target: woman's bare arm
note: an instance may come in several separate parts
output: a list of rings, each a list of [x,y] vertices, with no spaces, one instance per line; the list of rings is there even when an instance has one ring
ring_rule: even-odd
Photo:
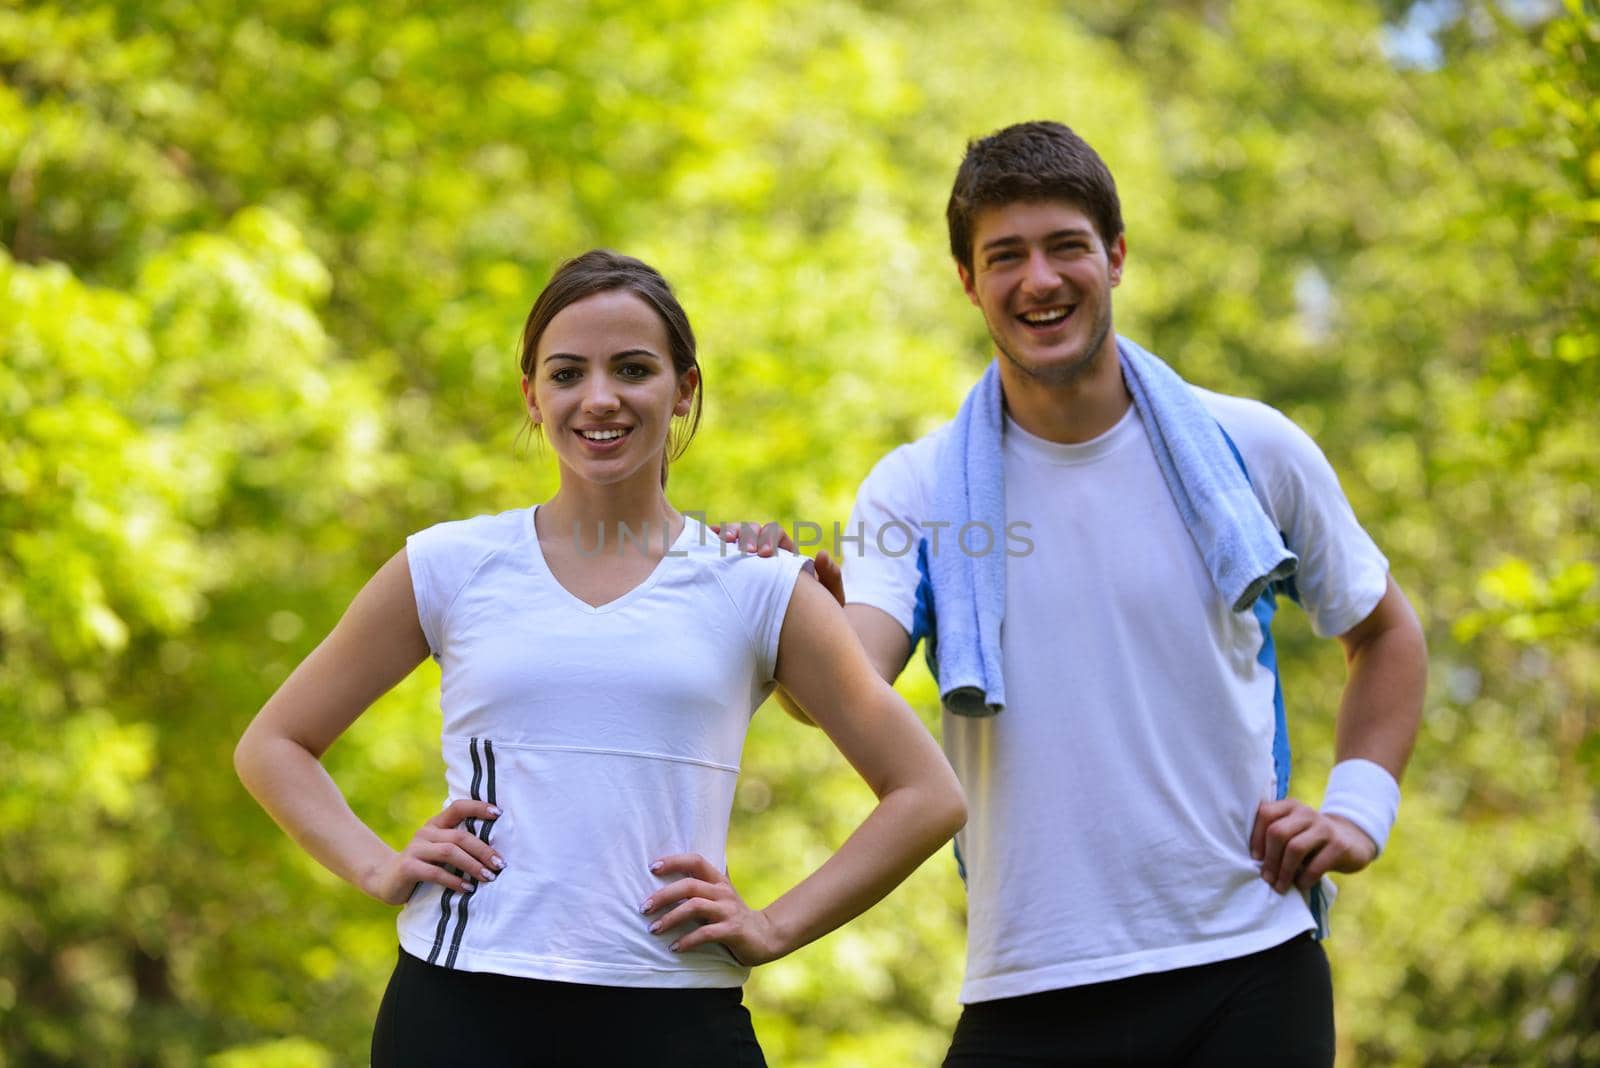
[[[472,883],[449,868],[486,881],[503,864],[491,848],[459,826],[464,819],[497,816],[485,802],[458,800],[428,822],[401,852],[390,847],[356,816],[319,760],[329,747],[374,701],[408,675],[429,652],[418,616],[405,550],[386,562],[355,598],[331,633],[309,654],[267,702],[243,734],[235,750],[234,766],[247,789],[286,832],[325,867],[379,900],[401,904],[419,881],[432,881],[459,890],[469,891]]]

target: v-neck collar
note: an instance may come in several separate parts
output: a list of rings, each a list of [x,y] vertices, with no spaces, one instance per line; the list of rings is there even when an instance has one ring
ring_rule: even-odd
[[[538,536],[535,518],[539,505],[533,505],[526,513],[526,533],[531,546],[530,557],[537,568],[572,606],[587,614],[605,614],[622,608],[646,595],[658,581],[674,559],[685,555],[686,546],[694,536],[692,529],[698,521],[686,515],[682,528],[670,547],[646,577],[637,584],[616,598],[598,605],[591,604],[567,589],[554,574],[546,559]],[[615,551],[614,547],[608,545],[603,551]]]

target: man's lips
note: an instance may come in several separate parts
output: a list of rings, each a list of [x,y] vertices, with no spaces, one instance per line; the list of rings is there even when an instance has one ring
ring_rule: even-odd
[[[1020,313],[1015,317],[1029,328],[1037,330],[1046,330],[1054,328],[1068,321],[1076,310],[1076,305],[1063,304],[1028,310]]]

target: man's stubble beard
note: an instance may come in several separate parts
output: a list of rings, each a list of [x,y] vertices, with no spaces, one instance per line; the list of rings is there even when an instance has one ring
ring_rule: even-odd
[[[1110,307],[1106,306],[1095,324],[1095,329],[1085,356],[1071,363],[1063,365],[1052,364],[1041,368],[1026,364],[1007,348],[993,325],[986,320],[986,325],[998,351],[1018,371],[1044,386],[1054,388],[1069,387],[1090,376],[1105,361],[1104,343],[1111,330]]]

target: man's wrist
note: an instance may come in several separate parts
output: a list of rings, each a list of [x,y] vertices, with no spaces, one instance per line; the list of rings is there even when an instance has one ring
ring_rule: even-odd
[[[1342,817],[1364,832],[1375,844],[1378,854],[1382,853],[1397,815],[1400,798],[1399,786],[1393,776],[1382,766],[1370,760],[1355,758],[1338,762],[1330,772],[1321,810],[1324,814]]]

